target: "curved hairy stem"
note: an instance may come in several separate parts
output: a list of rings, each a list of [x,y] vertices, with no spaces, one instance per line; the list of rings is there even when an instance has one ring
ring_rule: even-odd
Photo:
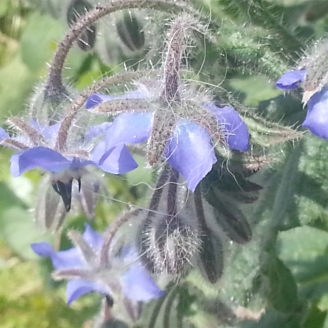
[[[169,12],[180,12],[187,9],[184,5],[180,5],[171,2],[159,0],[116,0],[104,5],[100,5],[89,11],[76,22],[69,30],[65,36],[60,42],[52,61],[45,89],[44,98],[52,97],[55,98],[66,92],[62,82],[62,77],[61,75],[67,55],[74,42],[80,37],[84,30],[101,18],[107,15],[120,10],[136,8],[145,8]]]
[[[66,114],[60,126],[57,137],[55,145],[55,149],[59,151],[65,150],[68,136],[69,130],[72,125],[73,121],[77,114],[79,110],[85,103],[88,97],[93,93],[95,93],[110,85],[114,85],[120,83],[127,82],[145,75],[149,71],[139,71],[137,72],[126,72],[110,76],[103,79],[95,83],[82,92],[72,103],[68,109]]]
[[[112,222],[110,226],[106,232],[104,234],[104,240],[100,253],[100,266],[103,268],[108,267],[110,263],[109,262],[109,252],[111,244],[119,228],[125,224],[127,222],[141,210],[139,209],[134,209],[119,216]]]

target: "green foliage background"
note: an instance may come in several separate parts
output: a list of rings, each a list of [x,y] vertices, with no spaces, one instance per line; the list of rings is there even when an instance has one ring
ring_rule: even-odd
[[[282,144],[280,138],[288,140],[288,133],[283,134],[281,129],[301,121],[304,115],[298,92],[285,96],[274,88],[274,81],[289,68],[314,40],[323,38],[328,28],[328,1],[268,0],[206,0],[194,2],[196,6],[211,14],[212,19],[218,24],[216,45],[208,48],[200,78],[210,80],[213,85],[219,85],[230,93],[222,92],[227,98],[239,101],[239,109],[248,108],[245,119],[252,126],[254,139],[259,134],[258,142],[262,155],[273,160],[255,176],[253,180],[266,187],[257,205],[244,207],[254,231],[254,240],[244,246],[226,244],[225,273],[220,283],[210,287],[195,274],[178,287],[179,302],[175,306],[175,316],[191,327],[209,327],[234,326],[243,328],[286,327],[320,328],[328,326],[328,162],[328,143],[306,133],[300,142]],[[89,294],[69,307],[65,304],[64,285],[50,281],[51,266],[49,262],[39,260],[30,249],[29,243],[45,240],[58,243],[60,236],[41,233],[36,227],[30,210],[35,202],[37,186],[40,179],[38,172],[32,172],[15,179],[9,175],[9,151],[2,148],[0,152],[0,328],[27,327],[91,327],[90,320],[96,315],[101,297]],[[54,0],[0,0],[0,121],[4,124],[8,116],[22,114],[35,86],[47,75],[47,65],[67,27]],[[151,183],[152,177],[149,170],[142,169],[126,176],[106,179],[110,194],[103,199],[97,209],[97,219],[91,224],[101,230],[125,207],[123,202],[140,203],[148,190],[145,186],[135,187],[140,181]],[[117,71],[119,67],[114,61],[112,65],[105,64],[98,55],[81,52],[75,47],[68,57],[66,74],[76,89],[81,90],[104,73]],[[72,226],[82,230],[83,216],[77,215],[71,217],[64,230]],[[226,309],[233,310],[239,324],[229,318]],[[263,123],[263,119],[268,119],[277,124],[269,127]],[[170,326],[178,327],[173,318]],[[116,202],[109,199],[120,199],[123,203]]]

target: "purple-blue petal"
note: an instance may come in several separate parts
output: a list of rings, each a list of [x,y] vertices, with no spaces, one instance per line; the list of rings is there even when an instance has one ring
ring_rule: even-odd
[[[60,251],[54,253],[51,258],[53,265],[56,270],[58,270],[66,268],[84,268],[85,264],[79,252],[76,248],[71,248],[66,250]]]
[[[87,100],[85,106],[86,109],[90,109],[99,105],[103,103],[108,102],[112,100],[129,99],[142,99],[146,97],[146,94],[140,90],[135,90],[133,91],[129,91],[119,96],[113,96],[102,94],[92,94]]]
[[[305,119],[302,125],[303,127],[307,127],[313,134],[325,139],[328,139],[328,88],[323,88],[322,90],[314,94],[309,100],[307,106],[307,114]]]
[[[75,158],[72,158],[69,168],[71,170],[78,170],[88,165],[93,165],[97,166],[98,165],[91,160],[87,160],[83,158],[79,158],[73,157]]]
[[[30,119],[29,124],[30,126],[36,130],[41,133],[41,131],[43,127],[38,121],[34,119]]]
[[[109,149],[114,146],[121,144],[135,144],[139,143],[144,142],[150,137],[152,127],[152,123],[153,113],[127,113],[121,114],[115,118],[111,127],[107,132],[106,139],[106,148]]]
[[[110,292],[109,288],[101,284],[82,279],[75,279],[68,281],[66,289],[67,304],[69,305],[73,303],[74,301],[82,296],[87,293],[95,291],[100,293],[104,295],[108,295],[111,293]]]
[[[99,142],[98,142],[94,148],[93,149],[91,153],[92,160],[97,166],[101,159],[107,151],[106,148],[106,144],[104,140],[103,140]]]
[[[90,109],[103,103],[114,99],[114,97],[108,95],[100,94],[91,94],[93,95],[89,96],[85,104],[85,108],[88,109]]]
[[[297,89],[298,87],[300,82],[304,82],[306,75],[306,70],[304,69],[302,70],[295,70],[289,71],[282,75],[280,79],[275,83],[276,88],[283,90],[288,90]]]
[[[49,126],[45,126],[40,124],[40,123],[33,119],[32,118],[28,124],[42,134],[44,138],[48,141],[54,141],[56,138],[58,134],[58,131],[60,127],[60,122],[53,124]]]
[[[234,108],[229,106],[222,107],[218,107],[212,103],[205,106],[215,117],[219,123],[222,130],[225,135],[226,141],[229,147],[234,150],[243,151],[247,151],[250,145],[249,142],[250,137],[248,129],[246,125],[243,121],[239,114]]]
[[[84,141],[87,142],[88,142],[97,137],[101,135],[101,134],[105,134],[112,124],[111,122],[103,122],[103,123],[96,125],[90,127],[86,133],[84,137]]]
[[[43,242],[40,243],[35,243],[31,245],[32,250],[38,255],[42,257],[47,257],[51,258],[53,266],[56,270],[67,268],[83,268],[85,265],[79,254],[78,250],[76,248],[72,248],[67,250],[55,252],[50,244]]]
[[[85,223],[84,226],[85,226],[85,230],[83,234],[83,238],[89,245],[93,250],[98,251],[101,249],[104,240],[103,238],[99,233],[92,229],[92,228],[89,224]]]
[[[43,242],[39,242],[41,243],[35,243],[31,244],[31,247],[34,252],[38,255],[42,257],[51,257],[54,253],[54,251],[52,247],[49,243]]]
[[[123,174],[136,169],[138,165],[131,155],[129,151],[124,144],[121,144],[108,150],[99,158],[102,152],[106,149],[104,143],[97,146],[92,154],[95,164],[101,169],[106,172],[114,174]]]
[[[131,266],[127,272],[121,276],[120,280],[121,280],[123,294],[128,298],[135,301],[141,301],[146,302],[160,297],[164,295],[165,291],[161,290],[150,276],[146,270],[139,264],[131,265]]]
[[[122,114],[116,117],[111,126],[106,133],[105,141],[99,142],[92,152],[92,159],[98,166],[100,168],[106,172],[117,174],[122,174],[131,171],[137,167],[137,163],[136,163],[127,149],[124,145],[127,144],[132,144],[144,142],[149,138],[151,131],[152,113],[133,113]]]
[[[61,122],[59,122],[49,126],[44,126],[46,127],[42,128],[41,132],[45,139],[49,141],[55,141],[55,140],[57,137],[59,129],[61,125]]]
[[[172,139],[168,144],[164,154],[171,166],[180,172],[187,181],[188,190],[194,191],[198,184],[206,175],[211,169],[213,165],[217,160],[215,154],[210,135],[206,130],[197,124],[189,121],[181,120],[178,124],[173,135]]]
[[[43,147],[34,147],[29,149],[18,154],[12,155],[11,160],[11,174],[16,177],[31,169],[40,168],[47,171],[52,172],[59,172],[66,169],[71,165],[71,161],[70,161],[64,157],[59,153],[49,148]]]
[[[119,254],[119,258],[121,259],[124,264],[129,264],[136,261],[139,257],[139,253],[136,246],[134,244],[128,243],[130,244],[125,244],[121,249]]]
[[[9,134],[3,129],[0,127],[0,141],[4,140],[5,139],[10,138]]]
[[[118,96],[115,96],[114,99],[145,99],[149,97],[149,95],[145,89],[138,89],[136,90],[128,91],[122,95]]]

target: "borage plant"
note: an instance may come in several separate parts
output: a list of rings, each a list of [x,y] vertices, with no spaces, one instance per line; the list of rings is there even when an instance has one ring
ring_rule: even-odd
[[[102,297],[101,311],[93,318],[92,327],[183,327],[256,326],[292,322],[307,322],[318,302],[311,303],[311,311],[301,313],[295,282],[302,283],[285,248],[278,246],[290,243],[288,231],[310,222],[318,229],[319,224],[307,221],[309,211],[321,216],[324,204],[314,206],[310,193],[294,186],[303,179],[324,189],[323,179],[314,179],[306,164],[316,148],[310,139],[296,143],[305,134],[298,129],[302,114],[297,87],[303,85],[303,103],[309,107],[303,126],[319,137],[327,139],[326,101],[327,95],[326,61],[323,55],[327,47],[324,41],[302,59],[296,59],[306,47],[275,16],[283,9],[261,1],[218,1],[211,16],[195,9],[190,3],[166,0],[118,0],[95,3],[85,0],[72,0],[58,11],[45,5],[56,18],[65,12],[68,31],[57,47],[46,81],[39,85],[26,113],[8,118],[6,128],[0,128],[0,144],[14,151],[10,160],[10,172],[15,178],[37,168],[42,174],[34,212],[39,227],[54,232],[54,243],[36,242],[31,245],[33,252],[52,261],[54,280],[67,280],[66,295],[67,305],[83,303],[82,295],[95,291]],[[62,77],[65,61],[74,44],[88,56],[81,68],[80,75],[100,66],[95,76],[104,75],[79,93]],[[252,84],[240,78],[255,76],[263,82],[264,96],[249,90]],[[263,75],[276,80],[287,71],[276,83],[276,87],[285,90],[295,90],[289,98],[277,97],[278,93]],[[87,223],[83,233],[78,232],[82,217],[93,218],[92,226],[105,231],[101,236]],[[291,114],[279,101],[294,101]],[[107,204],[107,189],[114,193],[112,204]],[[121,214],[117,215],[117,203],[127,205]],[[261,97],[254,104],[248,93]],[[241,87],[243,94],[233,93],[236,85]],[[125,64],[114,68],[117,59]],[[272,40],[264,38],[269,29]],[[79,204],[83,213],[75,211]],[[109,67],[99,61],[104,58]],[[87,84],[80,78],[80,86]]]

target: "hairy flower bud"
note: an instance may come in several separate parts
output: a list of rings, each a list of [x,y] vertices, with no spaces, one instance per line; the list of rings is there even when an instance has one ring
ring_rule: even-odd
[[[33,119],[37,120],[39,124],[44,125],[55,124],[53,123],[58,122],[63,112],[67,107],[71,101],[76,95],[76,92],[72,86],[66,85],[62,86],[60,89],[50,88],[43,84],[45,83],[41,83],[35,86],[33,95],[32,95],[28,104],[28,108],[29,116]]]
[[[179,215],[175,217],[171,217],[163,215],[159,218],[156,214],[153,218],[144,220],[140,233],[142,235],[141,240],[141,248],[142,258],[148,269],[157,273],[166,273],[174,275],[182,274],[191,259],[198,250],[200,243],[198,232],[186,223],[187,219]]]
[[[149,212],[143,211],[143,217],[139,234],[139,243],[142,260],[150,271],[158,273],[165,273],[175,275],[183,273],[191,259],[199,251],[200,243],[198,225],[194,217],[189,214],[184,205],[185,203],[185,188],[178,186],[179,176],[178,172],[166,165],[159,178],[149,206]]]
[[[80,17],[84,15],[88,11],[89,11],[94,7],[90,3],[85,0],[72,0],[67,10],[67,14],[66,16],[67,22],[70,27],[76,23]],[[90,26],[86,28],[77,41],[77,44],[81,50],[86,51],[90,50],[94,47],[96,40],[96,35],[97,29],[95,24],[91,24]]]
[[[309,100],[316,94],[320,92],[323,88],[327,88],[328,84],[328,61],[326,55],[328,47],[328,39],[315,43],[305,56],[299,62],[296,69],[291,70],[284,74],[276,83],[276,87],[283,90],[289,90],[296,89],[301,84],[304,90],[303,96],[303,100],[304,105],[308,104]],[[309,107],[313,107],[311,103]]]
[[[130,11],[126,11],[121,19],[117,20],[116,25],[116,30],[121,40],[127,48],[133,52],[141,50],[145,44],[145,37],[143,27],[139,19],[134,13]]]

